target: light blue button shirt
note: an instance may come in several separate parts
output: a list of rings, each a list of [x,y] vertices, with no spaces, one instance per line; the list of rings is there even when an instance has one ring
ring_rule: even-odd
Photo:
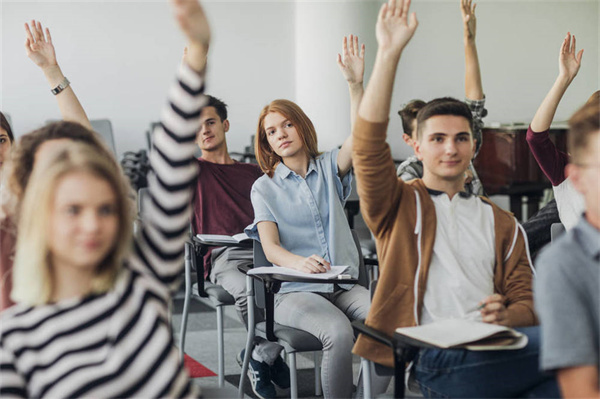
[[[259,240],[257,224],[263,220],[277,223],[281,246],[294,254],[306,257],[316,254],[321,256],[333,265],[349,265],[347,273],[356,279],[358,275],[359,255],[350,230],[344,210],[344,204],[351,191],[352,176],[350,171],[342,180],[338,175],[337,160],[339,149],[324,153],[310,161],[305,179],[281,163],[277,166],[272,179],[265,175],[256,180],[252,188],[251,196],[255,217],[253,223],[244,230],[251,238]],[[283,283],[280,293],[299,291],[324,292],[333,292],[333,284]],[[341,285],[345,289],[350,289],[353,285]]]

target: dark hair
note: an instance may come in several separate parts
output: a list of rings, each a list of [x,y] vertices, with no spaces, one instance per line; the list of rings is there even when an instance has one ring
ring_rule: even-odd
[[[217,98],[210,95],[206,95],[208,102],[205,107],[214,107],[216,111],[222,122],[226,120],[228,116],[227,111],[227,106],[224,102]]]
[[[430,101],[422,108],[417,112],[417,138],[421,135],[423,126],[425,121],[432,117],[440,115],[446,115],[464,117],[468,122],[472,134],[473,131],[473,120],[472,113],[467,104],[462,101],[449,97],[444,97],[442,98],[438,98]]]
[[[6,131],[8,136],[11,143],[14,143],[14,136],[10,125],[7,119],[4,114],[0,111],[0,128],[1,128]]]
[[[404,133],[412,137],[412,128],[413,122],[416,118],[418,111],[423,108],[427,104],[422,100],[414,99],[405,105],[398,113],[401,119]]]
[[[585,153],[592,137],[600,131],[600,104],[597,100],[589,101],[572,116],[569,121],[569,131],[567,138],[568,149],[571,156],[571,160],[575,163],[580,162],[583,154]]]
[[[22,136],[12,154],[13,160],[13,167],[8,180],[11,191],[21,200],[34,166],[35,156],[40,146],[47,141],[57,139],[69,139],[78,142],[82,142],[91,145],[107,157],[115,162],[114,157],[104,143],[96,133],[78,123],[62,121],[49,124],[28,134]]]

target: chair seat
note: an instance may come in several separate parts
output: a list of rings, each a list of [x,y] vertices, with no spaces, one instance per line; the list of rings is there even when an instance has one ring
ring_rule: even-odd
[[[233,296],[225,290],[222,286],[213,284],[213,283],[206,281],[204,283],[204,289],[206,293],[210,298],[216,306],[222,306],[233,305],[235,304],[235,300]],[[199,297],[198,287],[197,283],[193,285],[193,294]]]
[[[289,345],[295,352],[299,352],[322,351],[322,344],[315,336],[305,331],[285,326],[275,323],[274,326],[274,335],[281,341],[283,341]],[[256,324],[256,331],[265,338],[266,335],[266,322],[260,322]]]

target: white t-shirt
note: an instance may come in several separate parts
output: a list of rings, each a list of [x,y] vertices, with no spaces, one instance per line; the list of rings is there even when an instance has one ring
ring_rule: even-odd
[[[443,319],[458,318],[481,320],[478,303],[494,292],[495,237],[493,211],[491,206],[476,196],[459,193],[450,200],[447,194],[429,190],[435,206],[437,220],[435,241],[427,281],[420,324],[426,324]]]
[[[577,224],[585,210],[585,205],[583,196],[577,191],[576,191],[569,178],[566,178],[562,183],[557,186],[553,186],[554,194],[556,201],[560,219],[566,230],[569,230]]]

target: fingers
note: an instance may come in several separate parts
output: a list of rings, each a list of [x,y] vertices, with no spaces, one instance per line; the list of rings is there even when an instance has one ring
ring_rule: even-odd
[[[342,62],[342,58],[341,54],[338,53],[337,56],[337,62],[338,66],[342,69],[346,68],[345,67],[344,63]]]
[[[363,59],[364,59],[365,51],[365,44],[363,43],[361,47],[360,58]]]
[[[50,43],[52,43],[52,40],[50,32],[48,28],[45,29],[47,41]]]
[[[409,27],[412,29],[416,29],[417,25],[418,27],[418,22],[415,11],[412,14],[411,12],[409,23]]]
[[[572,39],[570,48],[570,52],[571,54],[575,54],[576,52],[576,40],[575,35],[572,35]]]
[[[411,0],[404,0],[402,9],[402,13],[401,16],[404,17],[408,16],[409,11],[410,7]]]
[[[577,55],[576,59],[578,64],[580,64],[582,59],[582,56],[584,51],[582,48]]]
[[[330,268],[330,263],[322,257],[321,257],[317,255],[312,255],[311,258],[312,259],[316,261],[319,267],[325,270],[329,270]]]
[[[34,39],[28,23],[25,23],[24,26],[25,26],[27,43],[28,45],[29,46],[34,43]]]
[[[477,5],[477,3],[473,4],[473,5],[471,9],[471,13],[474,17],[475,16],[475,12]]]
[[[359,47],[358,40],[358,36],[355,36],[351,35],[351,39],[354,38],[353,43],[353,55],[358,55],[359,53]]]
[[[345,36],[344,35],[343,40],[342,53],[344,56],[345,58],[348,54],[348,50],[347,37]]]

